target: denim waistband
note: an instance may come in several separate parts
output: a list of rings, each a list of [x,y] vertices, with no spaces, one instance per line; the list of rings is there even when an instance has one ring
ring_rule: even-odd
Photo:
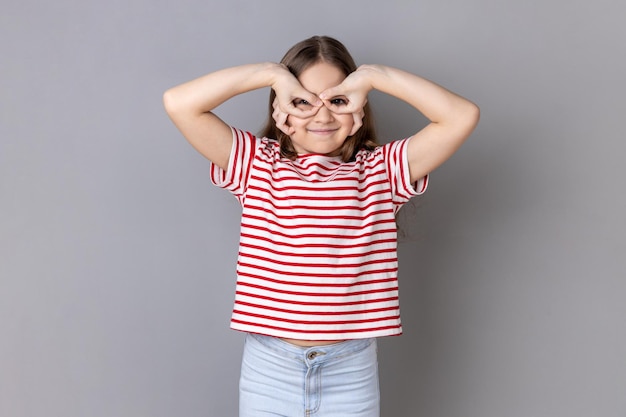
[[[341,359],[341,358],[361,351],[369,347],[371,344],[376,342],[376,338],[353,339],[325,345],[307,347],[295,345],[276,337],[253,333],[248,333],[248,337],[251,337],[278,355],[298,361],[309,362],[313,361],[320,363]]]

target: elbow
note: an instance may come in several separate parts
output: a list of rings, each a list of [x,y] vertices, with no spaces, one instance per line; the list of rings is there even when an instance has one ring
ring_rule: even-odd
[[[478,124],[480,117],[480,110],[479,106],[472,102],[468,101],[465,108],[463,112],[463,117],[464,123],[468,132],[468,134],[472,132]]]
[[[184,96],[174,87],[174,88],[169,89],[163,93],[163,105],[167,114],[174,123],[178,124],[179,121],[184,120],[190,116],[193,112]]]
[[[460,139],[459,145],[469,138],[469,137],[477,126],[480,119],[480,108],[474,103],[467,101],[457,115],[455,124],[457,133],[456,137]]]
[[[176,112],[177,102],[175,98],[175,94],[173,93],[172,89],[169,89],[163,93],[163,105],[167,114],[171,116],[173,114]]]
[[[199,115],[203,113],[184,90],[179,89],[178,87],[167,89],[163,94],[163,105],[167,114],[173,121],[185,119]]]
[[[468,116],[474,126],[476,126],[478,123],[480,119],[480,110],[479,106],[474,103],[470,102],[468,112]]]

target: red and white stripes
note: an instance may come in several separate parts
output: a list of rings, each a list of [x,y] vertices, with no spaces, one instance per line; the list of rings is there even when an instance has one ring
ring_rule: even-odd
[[[215,184],[232,192],[243,205],[235,303],[231,323],[234,329],[288,338],[318,340],[329,340],[374,337],[401,333],[398,298],[395,213],[408,199],[425,191],[428,177],[411,186],[405,151],[407,140],[394,142],[370,152],[360,151],[354,162],[343,163],[337,158],[320,155],[301,155],[294,161],[281,158],[278,143],[269,139],[258,139],[248,133],[233,129],[234,141],[227,172],[214,165],[211,170],[211,179]]]

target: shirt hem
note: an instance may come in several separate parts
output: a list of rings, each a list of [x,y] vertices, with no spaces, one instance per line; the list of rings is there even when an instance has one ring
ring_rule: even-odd
[[[360,339],[374,338],[390,336],[399,336],[403,333],[401,327],[378,330],[357,330],[346,332],[337,331],[329,332],[322,332],[313,334],[304,332],[294,332],[268,329],[258,326],[252,326],[231,323],[230,328],[233,330],[248,333],[260,334],[266,336],[290,339],[310,341],[334,341]]]

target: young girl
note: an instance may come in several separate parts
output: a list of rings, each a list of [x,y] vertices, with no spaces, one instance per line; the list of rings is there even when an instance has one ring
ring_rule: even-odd
[[[289,50],[280,63],[259,63],[220,70],[168,90],[163,97],[167,113],[191,145],[211,162],[211,181],[233,193],[243,206],[235,302],[230,327],[247,333],[240,377],[240,416],[379,416],[379,402],[376,337],[401,334],[398,298],[395,214],[405,202],[427,190],[428,174],[450,157],[468,137],[479,120],[478,106],[423,78],[383,65],[364,65],[357,68],[347,49],[335,39],[316,36],[298,43]],[[366,95],[374,88],[407,102],[429,119],[431,123],[410,137],[381,146],[377,144]],[[268,122],[259,136],[229,126],[213,113],[214,109],[231,97],[263,87],[271,87]]]

